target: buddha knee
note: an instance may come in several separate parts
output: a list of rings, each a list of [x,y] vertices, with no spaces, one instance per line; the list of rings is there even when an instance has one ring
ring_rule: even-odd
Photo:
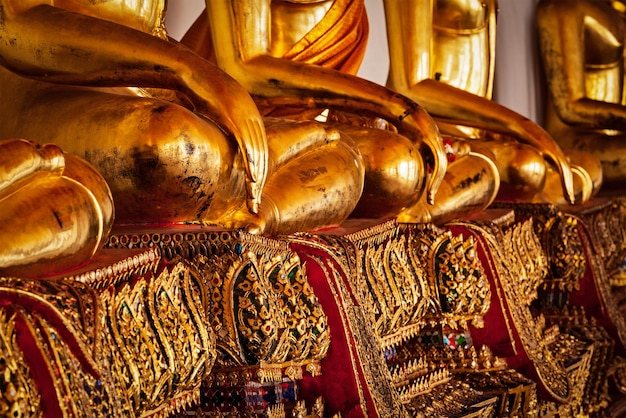
[[[499,198],[507,200],[516,200],[529,199],[533,196],[542,191],[546,182],[547,170],[546,162],[540,152],[529,146],[522,144],[507,144],[503,146],[494,146],[491,150],[495,157],[495,161],[499,171],[501,183],[500,189]]]
[[[114,146],[93,148],[86,157],[103,175],[109,184],[116,203],[116,219],[119,223],[154,222],[171,222],[190,221],[219,216],[222,211],[232,210],[236,198],[243,201],[245,197],[244,175],[236,147],[216,125],[179,106],[168,104],[152,104],[135,110],[125,118],[122,125],[127,131],[123,132],[123,137],[117,137]]]
[[[349,139],[342,135],[341,139],[333,141],[302,153],[298,157],[288,161],[274,172],[265,186],[260,207],[260,214],[263,219],[266,233],[288,233],[338,225],[350,215],[362,195],[364,179],[364,167],[359,151]]]
[[[363,194],[352,216],[357,217],[383,217],[397,214],[403,209],[413,205],[420,198],[425,178],[425,170],[423,160],[417,147],[406,138],[389,131],[371,129],[361,135],[351,134],[359,147],[365,166],[365,182]]]

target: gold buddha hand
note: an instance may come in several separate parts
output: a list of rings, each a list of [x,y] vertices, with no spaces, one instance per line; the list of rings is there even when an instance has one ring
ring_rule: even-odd
[[[563,147],[586,153],[600,161],[603,175],[603,188],[623,193],[626,176],[626,113],[624,83],[624,34],[626,30],[623,13],[624,3],[619,1],[589,0],[542,0],[537,3],[536,21],[547,90],[544,117],[546,129]]]
[[[86,0],[58,2],[0,0],[0,93],[6,104],[0,113],[0,138],[36,138],[84,158],[100,172],[110,187],[116,203],[116,224],[163,224],[189,222],[217,225],[228,228],[242,228],[261,233],[287,233],[337,225],[350,214],[362,192],[364,174],[358,150],[348,141],[343,140],[332,130],[295,122],[284,124],[278,132],[268,136],[261,114],[249,93],[228,74],[179,43],[160,35],[165,3],[161,0],[136,2],[120,0],[97,2]]]
[[[410,151],[405,156],[409,165],[421,165],[423,158],[429,167],[418,189],[403,194],[404,206],[408,207],[424,194],[428,203],[434,203],[436,193],[443,180],[447,166],[446,153],[436,126],[427,112],[414,101],[392,90],[355,76],[363,54],[367,37],[367,27],[364,1],[335,1],[327,0],[303,1],[259,0],[214,0],[206,2],[206,14],[200,16],[182,41],[199,54],[214,62],[234,78],[252,95],[264,115],[304,119],[311,115],[295,113],[294,108],[330,109],[334,111],[384,119],[403,137],[410,142]],[[378,129],[358,131],[359,137],[353,137],[359,149],[363,148],[363,141],[376,141],[380,143],[379,149],[387,150],[394,146],[387,143],[388,132],[379,135]],[[377,153],[371,158],[376,160],[377,172],[401,174],[402,170],[396,170],[396,159],[386,168],[384,153]],[[375,194],[376,187],[370,187],[372,176],[366,174],[365,189]],[[381,207],[383,202],[366,214],[370,216]],[[371,174],[371,167],[366,167],[366,173]],[[336,127],[339,132],[345,131],[341,126]],[[386,186],[387,178],[379,182]]]
[[[0,42],[0,50],[5,68],[30,80],[13,79],[12,74],[0,73],[1,94],[16,107],[0,117],[9,127],[0,126],[0,137],[39,138],[59,145],[65,150],[85,157],[90,147],[110,152],[113,141],[110,129],[103,133],[85,127],[106,112],[113,114],[110,121],[102,122],[134,134],[133,126],[121,125],[123,116],[146,118],[145,114],[138,116],[140,101],[128,100],[129,96],[138,95],[154,99],[148,90],[143,95],[127,90],[103,89],[99,92],[116,93],[131,103],[132,112],[120,101],[105,109],[106,102],[92,87],[135,87],[174,91],[199,117],[210,120],[237,143],[241,156],[249,208],[256,211],[267,175],[267,143],[262,120],[251,98],[232,78],[173,40],[166,39],[160,26],[165,7],[163,1],[126,2],[122,1],[95,2],[84,0],[61,2],[0,0],[0,39],[20,39],[18,43]],[[58,107],[61,124],[68,116],[67,106],[80,106],[82,118],[78,129],[89,137],[86,144],[74,145],[77,141],[73,126],[62,125],[59,129],[49,129],[47,118],[36,113],[41,107],[25,105],[23,109],[24,95],[31,96],[32,104]],[[33,127],[14,127],[14,121],[24,117],[29,111]],[[103,174],[113,189],[112,179],[98,163],[85,158]],[[87,90],[76,94],[65,94],[67,85]],[[127,149],[136,145],[131,137],[119,142]],[[154,113],[169,115],[167,107],[157,108]],[[146,145],[145,135],[141,135],[140,145]],[[99,95],[97,103],[89,101]],[[55,97],[45,97],[46,91]],[[50,92],[53,85],[58,91]],[[37,53],[43,48],[47,53]],[[32,80],[46,82],[36,84]],[[181,128],[182,122],[173,128]],[[153,139],[151,145],[160,140]]]
[[[561,148],[554,138],[537,123],[514,111],[491,100],[495,73],[496,21],[498,5],[496,0],[384,0],[389,48],[390,66],[388,86],[420,103],[433,117],[443,135],[468,141],[473,151],[493,160],[499,172],[500,184],[497,199],[508,201],[538,201],[555,204],[581,203],[600,189],[602,174],[593,158]],[[562,25],[552,24],[553,31],[559,32]],[[572,91],[564,88],[560,91]]]
[[[23,139],[8,139],[0,141],[0,276],[39,277],[59,272],[76,266],[90,259],[106,238],[113,222],[114,214],[113,201],[106,182],[88,163],[74,156],[65,153],[55,145],[39,146]]]

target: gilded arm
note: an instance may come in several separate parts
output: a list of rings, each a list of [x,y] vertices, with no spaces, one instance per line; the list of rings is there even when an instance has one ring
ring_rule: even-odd
[[[560,174],[563,190],[570,202],[574,201],[573,181],[571,169],[567,157],[555,141],[541,126],[525,117],[495,102],[443,83],[430,79],[426,79],[413,86],[407,96],[417,99],[437,119],[445,120],[446,122],[475,127],[516,138],[521,142],[531,145],[554,163]]]
[[[546,70],[550,93],[558,116],[568,124],[585,126],[593,128],[626,130],[626,107],[618,103],[595,100],[587,96],[585,82],[585,54],[584,33],[586,24],[594,26],[611,23],[607,19],[606,12],[612,13],[610,8],[602,9],[603,4],[589,4],[585,2],[559,2],[541,1],[538,6],[536,16],[540,40],[541,50]],[[623,36],[615,42],[624,44],[623,34],[619,28],[610,28]]]
[[[232,78],[176,41],[169,42],[119,24],[41,4],[16,15],[5,14],[0,21],[0,54],[2,65],[21,75],[49,82],[80,86],[137,87],[153,87],[178,90],[187,96],[195,107],[195,111],[216,122],[234,137],[242,150],[248,176],[249,205],[252,209],[256,208],[267,173],[267,143],[261,117],[249,94]]]
[[[434,156],[433,172],[428,185],[428,197],[431,202],[445,172],[447,164],[446,155],[436,127],[425,110],[409,99],[380,85],[334,70],[274,57],[269,54],[269,29],[264,22],[269,22],[268,14],[271,0],[207,0],[206,5],[216,51],[218,65],[243,85],[259,102],[274,105],[294,105],[314,107],[337,107],[357,113],[367,113],[384,118],[397,127],[399,131],[418,143],[426,144]]]
[[[560,174],[564,191],[569,200],[573,202],[573,183],[571,170],[567,158],[555,141],[540,126],[517,113],[493,101],[442,82],[436,81],[431,73],[430,63],[431,45],[433,34],[433,0],[385,0],[384,4],[388,29],[388,37],[390,56],[390,71],[388,85],[423,105],[433,117],[452,123],[480,128],[514,137],[536,148],[554,162]],[[491,65],[486,62],[481,65]]]

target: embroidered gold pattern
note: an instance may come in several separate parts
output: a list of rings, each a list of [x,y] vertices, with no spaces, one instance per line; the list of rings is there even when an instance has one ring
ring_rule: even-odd
[[[133,248],[157,247],[166,259],[177,256],[182,256],[191,261],[202,274],[202,292],[206,292],[206,308],[211,316],[211,325],[219,337],[217,343],[221,353],[218,363],[224,366],[264,365],[266,378],[272,375],[271,370],[286,368],[290,365],[303,365],[315,373],[319,372],[318,361],[324,357],[330,343],[326,318],[306,278],[306,272],[295,253],[291,252],[285,242],[235,231],[223,231],[211,229],[183,229],[169,233],[124,233],[112,236],[108,241],[111,247],[127,246]]]
[[[624,262],[626,258],[626,197],[611,199],[601,204],[600,204],[574,211],[573,214],[580,218],[590,230],[592,242],[608,275],[611,280],[617,280],[613,284],[619,286],[625,284],[620,280],[625,277],[624,272]]]
[[[357,281],[356,266],[358,254],[355,247],[348,241],[334,236],[313,236],[305,234],[290,238],[293,242],[316,249],[322,250],[328,255],[328,260],[317,256],[311,257],[324,273],[326,280],[329,284],[345,326],[344,331],[349,341],[353,339],[355,355],[351,356],[350,363],[355,376],[359,376],[359,366],[355,363],[354,356],[357,357],[369,390],[375,403],[376,411],[371,411],[379,416],[405,416],[406,414],[396,392],[391,385],[391,376],[385,364],[379,341],[372,325],[372,314],[371,305],[361,303],[364,290],[355,285]],[[395,223],[383,224],[368,231],[364,231],[358,234],[373,235],[380,233],[386,234]],[[360,405],[365,414],[369,415],[362,385],[357,381],[357,386],[360,396]]]
[[[305,374],[317,376],[331,343],[327,319],[308,281],[306,267],[289,247],[293,243],[326,253],[309,257],[322,270],[352,342],[354,357],[347,367],[365,380],[357,382],[363,412],[387,416],[589,416],[604,411],[610,401],[606,368],[610,362],[613,383],[626,394],[626,363],[614,354],[614,340],[580,307],[567,305],[567,295],[577,290],[586,270],[592,270],[598,292],[623,344],[626,340],[626,303],[618,298],[625,287],[621,275],[626,254],[626,199],[620,199],[567,213],[546,205],[515,205],[516,219],[501,227],[493,223],[459,222],[450,225],[467,229],[466,237],[432,225],[399,225],[392,221],[345,236],[300,234],[276,240],[232,231],[185,228],[169,233],[113,233],[107,247],[131,249],[115,263],[59,280],[37,281],[0,278],[0,293],[14,303],[0,308],[0,415],[18,411],[24,416],[39,416],[42,401],[15,336],[18,323],[42,356],[63,416],[167,416],[189,409],[199,401],[201,384],[221,388],[290,384],[302,380]],[[504,322],[539,374],[538,382],[555,400],[538,399],[534,382],[514,371],[486,346],[473,346],[468,325],[479,327],[488,310],[506,309]],[[267,417],[324,416],[324,400],[318,397],[312,406],[296,399],[290,407],[277,402],[263,411]],[[198,416],[256,416],[251,408],[236,412],[197,412]],[[478,256],[480,242],[489,256],[484,267]],[[490,306],[491,292],[496,292],[501,306]],[[375,411],[369,411],[365,391],[373,397]],[[494,273],[491,288],[486,274]]]
[[[179,392],[199,387],[201,381],[214,363],[215,353],[206,349],[215,345],[215,336],[206,326],[207,321],[203,310],[197,308],[203,306],[197,275],[191,273],[186,265],[179,263],[172,267],[171,271],[164,271],[148,281],[145,277],[132,284],[124,284],[113,292],[112,289],[102,294],[103,307],[107,313],[107,321],[102,325],[105,330],[105,344],[118,348],[113,354],[113,368],[119,373],[127,369],[125,388],[134,411],[148,411],[158,406],[152,403],[158,399],[176,399]]]
[[[460,335],[470,322],[480,326],[484,314],[489,307],[490,293],[489,286],[476,253],[476,241],[462,238],[430,225],[399,225],[389,223],[343,236],[306,236],[308,242],[315,241],[340,261],[336,264],[351,266],[357,274],[348,276],[350,293],[356,296],[375,328],[379,343],[387,358],[391,385],[396,388],[399,401],[404,404],[409,416],[494,416],[496,405],[513,415],[536,408],[535,385],[515,373],[508,374],[505,361],[492,355],[487,346],[479,350],[472,346],[454,351],[444,347],[430,345],[422,338],[425,330],[461,329]],[[487,387],[478,386],[470,387],[461,382],[469,377],[458,374],[466,369],[477,382],[497,388],[506,383],[513,395],[503,389],[486,396],[482,391]],[[493,373],[491,381],[478,377],[487,372]]]
[[[526,263],[520,262],[519,256],[521,248],[517,245],[521,242],[520,234],[525,236],[524,228],[516,227],[503,231],[495,225],[490,225],[488,230],[475,224],[463,223],[462,225],[483,237],[494,257],[493,271],[498,275],[494,283],[501,288],[508,312],[511,316],[512,324],[520,339],[525,351],[537,370],[540,380],[548,393],[561,402],[567,403],[571,395],[571,384],[564,366],[562,358],[555,358],[553,354],[542,335],[543,329],[534,319],[527,303],[529,299],[520,299],[520,295],[524,295],[522,288],[529,288],[528,283],[540,283],[539,273],[543,269],[528,268]],[[527,221],[526,231],[533,226],[531,221]],[[526,242],[525,247],[530,243]]]
[[[15,324],[16,312],[9,316],[3,308],[0,312],[0,351],[1,355],[0,360],[0,415],[7,416],[37,417],[41,415],[39,394],[35,391],[35,384],[31,377],[29,369],[24,360],[20,350],[16,343]]]
[[[261,381],[272,380],[283,376],[270,373],[272,369],[283,369],[294,376],[295,368],[317,362],[324,357],[330,344],[327,320],[317,300],[305,278],[306,273],[296,254],[270,251],[256,252],[241,246],[236,251],[209,258],[199,257],[195,260],[204,275],[206,291],[209,295],[208,311],[213,314],[212,325],[219,336],[218,347],[223,354],[217,369],[229,366],[251,366],[260,365]],[[309,367],[310,371],[320,370],[315,367]]]
[[[429,316],[433,316],[438,306],[433,290],[425,278],[426,274],[414,251],[411,251],[411,237],[405,230],[392,224],[387,224],[388,229],[374,231],[370,234],[349,235],[345,237],[355,248],[357,254],[356,281],[354,287],[367,290],[360,293],[363,304],[370,307],[370,316],[374,319],[376,332],[380,336],[382,347],[392,346],[416,334]]]
[[[130,417],[145,414],[157,417],[170,415],[187,407],[198,400],[200,382],[212,366],[215,354],[214,336],[206,326],[207,322],[204,312],[196,308],[202,306],[198,291],[197,278],[186,263],[174,261],[166,267],[148,256],[144,258],[144,263],[117,273],[132,279],[122,283],[120,279],[112,278],[119,286],[109,286],[98,292],[81,282],[62,279],[37,281],[6,279],[0,280],[0,291],[3,297],[15,300],[15,309],[25,320],[35,350],[40,353],[45,362],[41,367],[49,374],[62,416],[95,416]],[[37,405],[37,397],[32,395],[33,405]],[[48,393],[47,402],[54,402]]]
[[[489,311],[491,292],[483,269],[476,252],[476,244],[472,236],[466,239],[461,236],[453,236],[449,231],[444,232],[431,226],[406,227],[415,229],[412,238],[413,242],[411,247],[418,255],[426,270],[439,299],[437,317],[438,322],[445,326],[455,329],[459,327],[466,328],[469,322],[475,321],[475,325],[480,326],[482,321],[481,317]]]

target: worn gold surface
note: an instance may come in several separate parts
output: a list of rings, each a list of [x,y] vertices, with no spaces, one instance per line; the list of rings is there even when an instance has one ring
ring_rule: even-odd
[[[65,154],[55,145],[38,146],[25,140],[0,140],[0,237],[0,275],[19,275],[23,277],[45,276],[76,266],[89,260],[103,244],[112,225],[114,213],[112,198],[108,186],[97,172],[81,159]]]
[[[354,138],[360,150],[376,151],[365,160],[376,160],[376,167],[370,168],[366,163],[365,194],[371,196],[381,195],[375,203],[362,201],[359,216],[378,216],[388,191],[388,183],[396,181],[392,177],[405,178],[412,183],[410,189],[397,190],[394,197],[399,203],[399,209],[412,205],[426,192],[425,199],[432,204],[446,168],[446,156],[435,125],[427,113],[414,102],[386,88],[353,76],[358,68],[364,52],[367,30],[363,0],[315,1],[218,1],[207,2],[207,16],[201,16],[182,40],[207,58],[215,59],[216,63],[250,91],[263,111],[287,117],[312,118],[325,108],[358,116],[379,117],[386,120],[390,130],[399,132],[409,152],[403,152],[405,169],[395,167],[396,157],[394,139],[398,135],[392,132],[377,132],[377,128],[352,129],[347,133]],[[422,158],[429,164],[429,171],[414,171],[423,165]],[[389,207],[387,215],[395,214]],[[416,176],[421,179],[417,183],[413,180]],[[302,113],[307,108],[317,109]]]
[[[590,183],[587,176],[572,175],[569,158],[549,135],[539,125],[491,100],[494,76],[497,0],[482,1],[436,0],[384,0],[390,56],[389,86],[417,101],[435,117],[442,132],[461,138],[471,138],[474,150],[483,153],[493,159],[499,169],[502,185],[500,192],[501,199],[529,202],[536,194],[545,202],[562,203],[586,200],[598,184]],[[587,170],[588,162],[596,183],[601,181],[593,160],[579,162]],[[478,147],[477,140],[491,140]],[[546,177],[555,179],[546,183]],[[544,158],[553,164],[548,166]]]
[[[215,338],[204,310],[204,297],[196,271],[185,262],[174,260],[166,264],[152,249],[126,257],[116,256],[116,263],[98,265],[98,269],[86,269],[81,275],[43,280],[0,278],[0,296],[4,302],[0,318],[4,376],[0,406],[4,413],[19,416],[109,416],[113,417],[170,416],[198,402],[200,382],[210,372],[216,357]]]
[[[217,224],[230,228],[248,228],[255,232],[282,233],[336,225],[349,215],[361,195],[363,184],[363,165],[356,147],[336,132],[313,124],[285,123],[266,133],[264,122],[248,92],[222,71],[175,41],[166,38],[163,29],[164,1],[37,1],[21,2],[6,0],[0,4],[3,66],[0,70],[0,92],[5,103],[0,118],[0,137],[14,136],[58,144],[65,150],[86,158],[101,172],[111,188],[117,207],[116,220],[117,224],[189,222]]]
[[[290,250],[287,242],[247,233],[195,226],[166,229],[125,228],[113,231],[106,246],[108,250],[127,248],[135,250],[152,248],[148,255],[156,252],[169,262],[184,257],[198,274],[193,290],[198,293],[199,303],[194,307],[201,313],[208,312],[211,316],[206,325],[217,335],[215,361],[210,375],[206,375],[202,385],[203,395],[207,391],[234,388],[244,389],[250,385],[263,385],[267,387],[278,385],[285,379],[292,381],[297,391],[303,377],[315,377],[321,374],[321,363],[330,348],[331,341],[327,318],[307,278],[307,271],[297,254]],[[225,416],[249,416],[255,407],[251,405],[241,408],[241,402],[232,399],[234,409],[231,413],[224,410]],[[298,408],[322,415],[325,400],[321,397],[312,405],[302,403]],[[284,417],[285,409],[282,400],[278,400],[264,411],[273,416]],[[211,399],[195,405],[213,417],[217,410]],[[126,269],[117,266],[120,276],[125,277]],[[76,279],[89,282],[90,278],[80,274]],[[102,271],[100,281],[110,283]],[[131,266],[139,261],[133,256]],[[133,353],[129,353],[130,361],[134,361]]]
[[[626,106],[624,100],[624,13],[624,5],[622,1],[586,0],[575,1],[541,0],[537,7],[536,19],[548,90],[545,120],[546,128],[562,146],[586,151],[601,161],[607,186],[613,187],[623,192],[626,175],[626,151],[625,140]]]

